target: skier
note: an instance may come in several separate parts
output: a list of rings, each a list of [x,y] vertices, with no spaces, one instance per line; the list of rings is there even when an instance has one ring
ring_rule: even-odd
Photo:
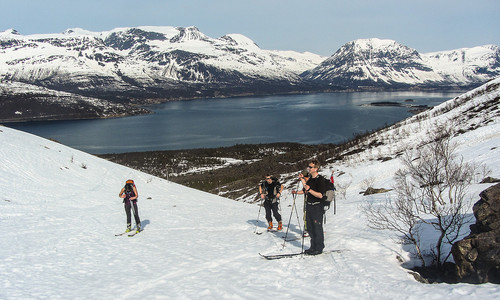
[[[120,190],[119,197],[124,199],[123,201],[126,214],[127,218],[127,227],[126,232],[131,232],[131,208],[133,211],[136,224],[136,231],[137,233],[141,231],[141,223],[138,212],[138,208],[137,204],[138,194],[134,181],[130,179],[126,181],[125,186]]]
[[[280,196],[284,187],[276,178],[271,177],[271,175],[266,175],[264,180],[259,186],[259,192],[261,197],[264,201],[264,205],[266,212],[266,219],[269,225],[267,229],[270,230],[273,228],[271,213],[271,210],[278,224],[277,230],[279,231],[282,230],[282,218],[278,211],[279,199]]]
[[[319,162],[316,160],[311,160],[307,166],[310,176],[307,182],[302,172],[299,175],[299,179],[301,180],[307,196],[306,211],[307,228],[311,241],[311,247],[305,251],[306,254],[313,255],[322,254],[324,247],[323,219],[324,209],[322,200],[326,192],[325,182],[322,177],[319,176]]]

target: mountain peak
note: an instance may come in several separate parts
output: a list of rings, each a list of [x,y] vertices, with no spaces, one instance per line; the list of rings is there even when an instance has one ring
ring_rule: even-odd
[[[2,32],[0,32],[0,37],[7,37],[13,35],[19,36],[20,34],[17,30],[13,29],[8,29]]]
[[[247,47],[252,48],[259,48],[259,47],[254,41],[247,37],[241,34],[227,34],[218,39],[224,41],[234,46],[238,45],[239,46]]]
[[[105,41],[106,45],[110,46],[116,49],[123,50],[127,50],[132,48],[136,46],[144,44],[147,40],[165,40],[166,38],[163,33],[153,32],[147,31],[143,29],[134,27],[135,28],[127,28],[122,31],[113,31],[110,35],[106,37]]]
[[[363,87],[383,87],[387,86],[400,87],[406,87],[414,85],[431,86],[472,86],[476,84],[483,83],[500,74],[500,53],[498,46],[490,45],[424,54],[420,54],[417,50],[388,39],[371,38],[354,40],[345,44],[329,58],[313,69],[306,72],[301,75],[304,79],[325,83],[336,86]]]
[[[94,33],[90,31],[80,28],[69,28],[62,32],[63,35],[73,35],[77,36],[88,35],[93,35]]]
[[[377,48],[390,46],[395,45],[399,45],[396,41],[388,39],[372,38],[368,38],[366,39],[359,39],[349,42],[351,43],[346,43],[348,44],[352,43],[352,44],[367,48],[370,47],[370,48],[374,47]]]
[[[399,53],[403,54],[404,56],[419,54],[416,50],[408,47],[397,42],[389,39],[370,38],[368,39],[361,39],[355,40],[344,45],[343,47],[351,48],[354,52],[359,53],[373,53],[374,51],[378,51],[386,53],[390,52]]]
[[[189,26],[191,27],[179,27],[175,28],[180,32],[177,35],[170,39],[170,42],[174,43],[187,42],[185,41],[196,40],[200,40],[204,41],[209,39],[206,35],[201,32],[200,32],[198,28],[194,26]]]

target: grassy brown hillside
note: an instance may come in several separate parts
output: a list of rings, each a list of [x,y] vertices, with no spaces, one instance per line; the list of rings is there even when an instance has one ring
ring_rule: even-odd
[[[100,156],[117,163],[128,166],[177,183],[212,193],[223,195],[232,199],[247,198],[253,194],[257,194],[257,185],[263,178],[264,174],[295,174],[305,167],[309,158],[316,157],[320,159],[333,156],[338,147],[332,144],[324,145],[306,145],[294,143],[277,143],[273,144],[239,145],[228,147],[202,149],[142,152],[102,155]]]
[[[316,158],[322,163],[329,163],[378,145],[376,141],[372,142],[365,146],[361,146],[364,139],[372,133],[368,132],[354,136],[351,140],[341,144],[306,145],[295,143],[251,144],[245,144],[228,147],[182,150],[139,152],[99,155],[111,161],[184,185],[237,200],[253,201],[257,199],[258,184],[267,173],[281,178],[282,182],[289,180],[296,180],[298,172],[304,170],[310,158]]]

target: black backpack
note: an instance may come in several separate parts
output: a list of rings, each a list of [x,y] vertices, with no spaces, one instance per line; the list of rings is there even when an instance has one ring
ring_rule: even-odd
[[[135,182],[134,184],[133,180],[128,180],[125,185],[124,188],[124,193],[126,194],[126,198],[124,200],[135,196],[135,193],[133,189],[135,186]],[[137,198],[136,200],[138,200]]]
[[[270,184],[266,181],[265,180],[260,184],[264,192],[265,190],[266,196],[267,194],[267,187],[270,185],[274,185],[273,191],[273,195],[271,196],[275,197],[279,191],[281,186],[281,184],[276,177],[271,177],[272,181],[272,183]]]

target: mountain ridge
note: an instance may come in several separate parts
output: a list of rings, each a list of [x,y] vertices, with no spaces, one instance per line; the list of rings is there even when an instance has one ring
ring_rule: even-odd
[[[487,45],[475,47],[421,54],[416,50],[400,44],[395,41],[372,38],[355,40],[345,44],[329,58],[313,69],[305,72],[300,76],[307,80],[326,82],[333,85],[386,87],[397,86],[432,86],[436,87],[443,86],[470,86],[483,83],[500,75],[500,47],[493,45]],[[457,60],[458,56],[462,56],[462,60]]]
[[[14,98],[9,88],[10,83],[25,84],[72,94],[77,98],[85,97],[98,99],[112,109],[106,114],[93,114],[96,118],[120,116],[124,107],[136,112],[135,106],[174,100],[254,95],[260,95],[376,89],[440,88],[466,89],[477,86],[500,75],[500,49],[493,45],[421,54],[416,50],[400,44],[393,40],[363,39],[348,42],[328,58],[313,53],[262,49],[252,39],[240,34],[227,34],[218,38],[211,38],[194,27],[150,26],[116,28],[108,31],[94,32],[79,28],[66,29],[63,33],[22,35],[13,28],[0,33],[0,82],[2,89],[0,99],[11,98],[29,100],[42,109],[36,119],[67,119],[63,112],[45,112],[40,102],[54,97],[52,92],[36,99],[17,93]],[[18,108],[6,109],[0,101],[0,121],[15,121],[20,119],[16,111],[27,114]],[[74,105],[72,115],[79,115],[79,108]],[[85,112],[80,109],[82,115],[93,117]]]

